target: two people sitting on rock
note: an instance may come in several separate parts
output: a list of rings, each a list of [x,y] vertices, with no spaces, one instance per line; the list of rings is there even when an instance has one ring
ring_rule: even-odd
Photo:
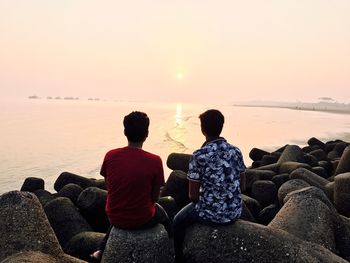
[[[160,187],[164,185],[164,174],[162,162],[160,157],[154,154],[144,151],[142,148],[144,142],[148,136],[148,129],[150,121],[147,115],[142,112],[135,111],[125,116],[123,121],[124,129],[124,133],[129,143],[126,147],[110,150],[105,156],[100,173],[105,178],[108,194],[107,192],[106,213],[111,224],[107,233],[98,250],[94,252],[91,256],[93,260],[98,261],[102,258],[102,254],[113,226],[123,229],[144,229],[152,227],[159,223],[163,224],[171,237],[171,223],[166,212],[160,205],[155,202],[159,199]]]
[[[241,152],[238,148],[230,144],[222,137],[220,137],[224,122],[224,117],[220,111],[216,110],[208,110],[200,115],[201,130],[206,140],[202,147],[194,152],[189,164],[188,178],[189,182],[189,197],[192,202],[183,208],[175,217],[173,223],[174,238],[175,256],[176,262],[183,262],[183,245],[186,229],[189,225],[196,223],[200,223],[212,225],[224,225],[231,224],[240,218],[242,210],[242,202],[241,193],[245,188],[245,166]]]

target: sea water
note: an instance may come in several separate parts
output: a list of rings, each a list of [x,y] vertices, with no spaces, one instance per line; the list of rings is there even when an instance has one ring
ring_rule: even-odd
[[[288,109],[248,107],[238,107],[228,104],[222,105],[170,103],[80,100],[32,99],[2,99],[0,115],[0,194],[12,190],[19,190],[26,177],[39,177],[45,179],[45,188],[53,192],[53,184],[61,172],[66,171],[93,178],[101,178],[99,172],[105,153],[111,149],[125,146],[127,142],[123,132],[122,118],[133,110],[143,111],[147,113],[151,121],[150,126],[149,136],[144,144],[144,149],[162,157],[166,179],[171,172],[166,166],[166,159],[171,152],[191,153],[202,145],[204,138],[201,133],[198,118],[199,114],[210,108],[218,108],[225,116],[225,123],[222,135],[231,143],[239,147],[242,151],[246,165],[250,166],[249,151],[254,147],[259,147],[268,151],[272,151],[286,144],[296,144],[302,147],[310,137],[316,137],[324,141],[336,139],[349,139],[350,129],[350,115],[311,111],[304,111]]]

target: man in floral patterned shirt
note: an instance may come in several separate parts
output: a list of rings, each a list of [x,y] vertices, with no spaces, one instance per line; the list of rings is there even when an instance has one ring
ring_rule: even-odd
[[[184,239],[186,228],[190,225],[197,222],[212,225],[224,225],[233,223],[240,217],[242,210],[242,205],[241,190],[245,190],[245,167],[241,152],[238,148],[228,143],[224,138],[220,137],[224,122],[224,117],[220,111],[216,110],[208,110],[199,116],[201,123],[201,130],[206,139],[202,147],[194,152],[189,165],[188,177],[189,181],[189,196],[192,202],[183,208],[174,218],[174,244],[175,248],[176,262],[183,262],[182,244]]]

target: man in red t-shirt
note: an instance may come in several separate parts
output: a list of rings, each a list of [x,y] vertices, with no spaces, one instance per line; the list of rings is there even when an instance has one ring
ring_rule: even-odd
[[[151,227],[159,223],[163,224],[167,231],[171,231],[170,221],[165,211],[160,205],[155,203],[158,199],[161,185],[164,185],[164,175],[161,157],[142,150],[142,146],[148,135],[149,119],[145,113],[135,111],[124,117],[124,133],[128,140],[128,146],[112,150],[107,152],[102,165],[100,174],[105,177],[107,192],[106,213],[112,226],[124,229],[143,229]],[[101,259],[104,248],[106,244],[111,227],[106,236],[99,249],[91,255],[93,259],[97,260]]]

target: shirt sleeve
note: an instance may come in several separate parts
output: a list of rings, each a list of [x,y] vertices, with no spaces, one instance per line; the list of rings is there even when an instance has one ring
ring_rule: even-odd
[[[106,177],[107,163],[107,153],[104,158],[104,160],[101,167],[100,171],[100,175],[103,175],[101,176]]]
[[[189,180],[196,181],[200,181],[202,176],[201,169],[201,167],[198,162],[197,159],[196,155],[192,155],[192,156],[189,163],[189,168],[187,177]]]

